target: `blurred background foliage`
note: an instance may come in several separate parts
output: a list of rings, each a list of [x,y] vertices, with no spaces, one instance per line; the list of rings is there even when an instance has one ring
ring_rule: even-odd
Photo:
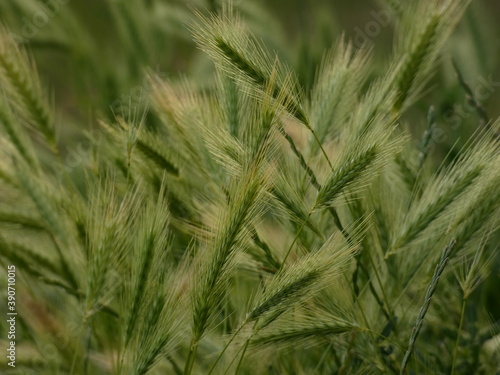
[[[146,105],[147,82],[144,78],[147,70],[174,80],[188,74],[197,82],[209,84],[213,77],[213,67],[207,56],[196,49],[187,26],[194,18],[191,7],[206,11],[218,11],[220,5],[217,0],[180,1],[170,0],[25,0],[21,1],[5,1],[0,4],[0,18],[21,44],[26,44],[34,57],[43,80],[52,90],[61,142],[68,143],[81,136],[81,130],[96,127],[96,118],[110,118],[124,110],[138,112]],[[394,25],[398,22],[398,8],[406,6],[397,0],[348,1],[302,0],[234,0],[234,4],[254,32],[258,36],[298,73],[300,81],[305,89],[311,87],[315,77],[315,71],[327,49],[343,34],[360,47],[364,42],[375,50],[373,77],[386,66],[393,44]],[[411,132],[419,139],[425,130],[427,111],[432,104],[437,110],[436,117],[437,128],[433,141],[441,145],[435,159],[438,165],[456,142],[467,139],[479,123],[476,113],[468,104],[466,95],[452,66],[453,59],[463,74],[465,80],[479,98],[490,118],[495,118],[500,114],[497,106],[500,96],[499,39],[500,25],[496,22],[500,13],[500,2],[493,0],[473,2],[447,46],[441,66],[428,86],[427,93],[407,115],[411,120]]]

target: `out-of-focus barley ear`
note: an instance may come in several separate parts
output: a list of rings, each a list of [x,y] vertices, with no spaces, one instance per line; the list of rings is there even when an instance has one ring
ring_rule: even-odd
[[[54,122],[50,107],[46,100],[46,95],[43,90],[33,63],[28,58],[26,54],[16,44],[14,40],[6,34],[5,29],[0,29],[0,78],[6,85],[8,93],[13,97],[12,102],[18,110],[44,137],[50,147],[57,153],[57,140],[54,126]]]
[[[202,131],[204,127],[211,127],[214,114],[218,112],[213,109],[213,102],[205,95],[197,89],[194,83],[185,79],[175,83],[169,80],[163,80],[156,76],[150,76],[152,106],[155,111],[163,122],[163,127],[159,129],[165,131],[165,141],[175,149],[178,154],[190,161],[192,167],[196,167],[202,169],[209,167],[210,159],[208,151],[204,145],[201,137],[192,138],[191,133]]]
[[[40,219],[37,215],[32,212],[15,212],[0,210],[0,223],[8,223],[20,226],[27,229],[37,230],[42,231],[47,230],[47,226]]]
[[[47,277],[54,275],[59,275],[61,272],[59,268],[49,259],[42,255],[20,244],[7,242],[5,239],[0,236],[0,244],[2,248],[2,256],[10,260],[20,267],[24,269],[35,278],[39,278],[44,276]]]
[[[435,68],[442,47],[458,22],[470,2],[469,0],[440,1],[426,0],[415,4],[406,9],[396,32],[395,55],[398,59],[404,59],[399,69],[397,77],[394,83],[398,89],[397,96],[393,106],[393,112],[398,113],[406,108],[420,95],[423,88]]]
[[[36,170],[38,170],[39,166],[36,158],[33,151],[33,146],[25,134],[19,131],[18,125],[16,126],[13,116],[13,114],[6,100],[0,100],[0,122],[5,129],[9,138],[19,153],[30,166]]]
[[[325,55],[317,73],[315,83],[311,91],[311,97],[308,111],[310,115],[310,122],[317,134],[319,140],[322,144],[330,137],[338,136],[354,111],[359,99],[360,88],[364,85],[370,71],[371,50],[365,47],[355,51],[353,46],[342,37],[332,49]],[[318,144],[311,141],[311,151],[318,150]]]
[[[139,188],[135,187],[122,199],[113,185],[113,176],[109,174],[104,181],[97,181],[97,185],[92,187],[92,197],[85,218],[85,225],[87,229],[89,239],[87,260],[85,301],[86,319],[90,318],[99,311],[102,302],[112,299],[120,286],[113,282],[112,278],[116,275],[117,271],[108,266],[112,263],[117,269],[122,263],[121,259],[130,245],[127,240],[131,227],[136,219],[139,202],[137,196]],[[100,225],[100,220],[105,220],[107,225]]]
[[[78,283],[75,271],[70,261],[71,258],[66,248],[71,244],[70,234],[68,232],[64,215],[57,208],[58,204],[54,187],[45,181],[39,176],[34,175],[30,169],[21,160],[16,163],[16,172],[18,181],[20,186],[31,199],[40,215],[47,224],[46,230],[52,238],[54,243],[55,249],[58,254],[62,272],[73,288],[78,288]]]
[[[157,136],[144,128],[143,123],[145,114],[143,114],[143,118],[135,121],[138,124],[130,124],[121,118],[117,118],[117,123],[122,131],[126,132],[127,136],[127,153],[129,160],[131,156],[133,148],[137,149],[142,157],[150,161],[160,169],[164,170],[174,176],[179,176],[179,169],[169,159],[165,154],[165,150],[161,150],[153,145]]]
[[[133,2],[110,2],[109,9],[112,13],[117,24],[118,35],[125,48],[129,51],[131,58],[129,62],[130,69],[139,70],[141,66],[146,65],[151,58],[151,52],[150,47],[154,40],[147,38],[149,27],[148,22],[145,22],[147,15],[144,11],[144,8]]]
[[[418,73],[420,72],[423,61],[427,56],[434,40],[440,18],[439,15],[433,15],[428,22],[422,34],[418,43],[407,57],[406,63],[402,71],[398,80],[398,94],[397,99],[394,105],[395,110],[400,111],[408,96]]]
[[[158,167],[163,169],[175,176],[179,175],[178,169],[166,158],[151,146],[144,141],[139,139],[136,144],[136,148],[142,155],[155,163]]]
[[[31,173],[27,168],[20,163],[16,163],[17,169],[17,177],[20,185],[27,193],[35,205],[39,213],[48,224],[52,233],[62,241],[67,243],[67,234],[63,227],[62,220],[54,205],[54,197],[47,199],[50,195],[48,193],[49,187],[38,178]]]
[[[458,78],[460,84],[463,88],[467,96],[467,99],[469,103],[475,110],[480,120],[481,126],[485,127],[489,127],[489,123],[490,119],[485,109],[478,99],[474,93],[472,89],[467,83],[464,78],[455,60],[452,60],[452,63]],[[497,139],[500,137],[500,133],[498,131],[493,134]]]

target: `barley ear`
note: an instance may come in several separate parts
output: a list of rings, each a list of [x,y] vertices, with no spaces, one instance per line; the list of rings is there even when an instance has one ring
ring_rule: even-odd
[[[26,117],[35,128],[42,133],[50,147],[57,152],[57,142],[52,115],[49,105],[46,100],[46,95],[43,90],[36,71],[32,63],[24,52],[17,46],[15,41],[7,35],[4,29],[0,29],[0,80],[6,84],[8,91],[13,97],[17,108],[22,115]]]

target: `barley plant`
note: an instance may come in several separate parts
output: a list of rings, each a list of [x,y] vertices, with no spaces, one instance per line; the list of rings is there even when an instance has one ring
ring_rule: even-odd
[[[325,16],[328,2],[317,2],[309,14],[320,25],[290,43],[269,5],[262,2],[106,0],[95,4],[95,14],[82,2],[26,0],[1,3],[0,54],[0,154],[1,374],[179,374],[500,374],[499,240],[500,208],[500,120],[490,118],[484,103],[499,85],[493,80],[482,97],[473,88],[473,73],[491,77],[493,46],[481,25],[481,7],[466,0],[381,1],[371,5],[387,25],[377,24],[382,36],[368,40],[338,31]],[[7,268],[15,266],[15,339],[8,338]],[[447,109],[465,96],[466,112],[445,140]],[[378,41],[394,35],[393,47],[381,54]],[[88,24],[86,18],[100,14],[107,20]],[[7,354],[14,341],[14,362]]]

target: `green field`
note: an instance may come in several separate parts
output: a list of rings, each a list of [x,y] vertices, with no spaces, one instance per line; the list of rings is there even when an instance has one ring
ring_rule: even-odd
[[[495,1],[441,0],[311,1],[27,0],[0,3],[0,374],[140,375],[145,374],[211,375],[408,374],[500,374],[500,255],[500,131],[499,4]]]

